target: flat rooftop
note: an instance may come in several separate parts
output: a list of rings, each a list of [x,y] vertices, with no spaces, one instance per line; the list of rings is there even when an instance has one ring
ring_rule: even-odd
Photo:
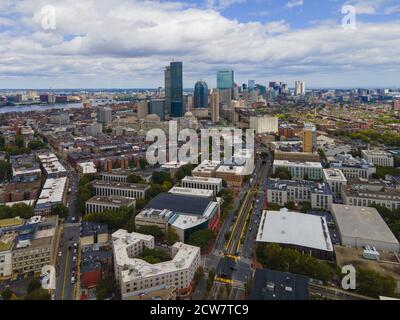
[[[257,269],[255,273],[250,299],[253,300],[309,300],[309,278],[305,276],[284,272],[275,271],[266,269]]]
[[[195,182],[199,182],[212,183],[217,184],[222,183],[222,179],[218,178],[208,177],[187,176],[181,181]]]
[[[168,193],[182,195],[187,195],[199,197],[212,197],[213,195],[213,191],[211,190],[200,189],[190,188],[178,187],[174,187],[168,191],[170,192]]]
[[[17,226],[22,225],[25,223],[25,220],[19,217],[14,218],[2,219],[0,221],[0,228],[4,228]]]
[[[206,210],[209,206],[213,199],[203,197],[172,194],[170,193],[161,193],[154,198],[146,205],[145,209],[158,209],[160,210],[167,209],[176,213],[188,214],[199,215],[203,215]]]
[[[326,169],[323,169],[323,173],[326,180],[342,182],[347,180],[343,173],[340,169],[330,168]]]
[[[273,165],[274,166],[296,167],[307,167],[312,168],[321,169],[323,168],[321,163],[319,162],[304,162],[298,161],[280,160],[274,160]]]
[[[298,246],[326,251],[333,252],[333,249],[326,220],[324,217],[300,213],[290,212],[285,207],[279,211],[264,211],[262,216],[261,221],[257,235],[257,241],[260,242],[274,243]]]
[[[194,173],[198,172],[199,173],[209,173],[215,171],[221,163],[220,161],[215,161],[205,160],[194,169],[193,168],[192,174],[194,171]]]
[[[328,184],[324,183],[306,180],[287,180],[273,179],[269,179],[268,182],[268,189],[271,190],[278,190],[285,191],[290,187],[300,187],[309,189],[311,193],[315,193],[319,194],[330,195],[332,194],[331,190]]]
[[[332,206],[332,212],[342,236],[358,238],[398,244],[400,244],[396,238],[381,216],[375,208],[365,207],[360,207],[348,205],[334,204]]]
[[[94,196],[85,203],[88,203],[93,204],[110,205],[123,206],[127,206],[131,205],[135,203],[135,201],[136,200],[123,197],[115,196],[105,197],[107,196]]]
[[[127,183],[112,181],[102,181],[96,180],[92,182],[93,186],[106,187],[116,188],[120,188],[136,190],[144,191],[150,188],[150,185],[146,184],[141,184]]]

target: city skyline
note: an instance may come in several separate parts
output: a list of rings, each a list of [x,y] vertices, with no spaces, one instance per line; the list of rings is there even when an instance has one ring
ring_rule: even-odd
[[[7,0],[0,3],[0,39],[3,44],[2,49],[0,88],[154,88],[163,86],[163,68],[170,61],[183,61],[185,65],[184,72],[184,88],[192,88],[199,79],[205,80],[211,88],[216,86],[215,72],[222,69],[234,69],[237,84],[246,83],[250,78],[261,84],[276,80],[291,84],[300,79],[306,82],[308,88],[345,87],[399,87],[398,79],[400,48],[397,34],[400,9],[394,0],[331,1],[322,3],[318,1],[273,1],[261,2],[257,0],[163,2],[121,1],[110,1],[94,4],[89,1],[81,1],[79,5],[69,0],[58,1],[55,7],[55,29],[43,30],[43,20],[47,3],[41,0],[23,1]],[[344,29],[340,23],[345,15],[341,13],[342,5],[353,5],[356,11],[357,25],[355,30]]]

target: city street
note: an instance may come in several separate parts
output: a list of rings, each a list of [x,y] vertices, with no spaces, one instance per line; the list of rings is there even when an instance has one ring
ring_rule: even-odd
[[[79,178],[75,171],[70,168],[68,164],[64,162],[64,166],[69,169],[69,179],[71,191],[69,195],[69,215],[67,220],[63,227],[62,238],[61,236],[59,250],[62,254],[58,256],[56,267],[57,272],[56,285],[56,291],[55,296],[56,300],[74,300],[74,285],[71,281],[73,271],[76,273],[77,268],[77,256],[78,245],[74,249],[74,243],[79,243],[80,233],[80,228],[79,217],[77,217],[76,204],[78,184]],[[77,280],[78,275],[73,275]]]

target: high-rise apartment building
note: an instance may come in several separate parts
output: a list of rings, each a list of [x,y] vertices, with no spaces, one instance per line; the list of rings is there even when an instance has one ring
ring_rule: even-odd
[[[194,93],[194,103],[193,107],[196,108],[208,108],[208,87],[206,82],[204,81],[199,81],[195,84]]]
[[[106,108],[100,108],[97,114],[97,118],[98,122],[103,124],[107,124],[111,123],[112,119],[112,109],[110,108]]]
[[[295,94],[296,96],[305,95],[305,82],[300,81],[296,81],[295,84]]]
[[[219,90],[214,89],[212,93],[211,94],[211,114],[212,122],[215,123],[219,122],[220,118],[219,113],[219,106],[220,102],[219,95]]]
[[[317,137],[316,128],[313,124],[309,123],[305,123],[304,125],[303,134],[303,152],[316,152],[317,150]]]
[[[168,113],[173,117],[182,117],[184,113],[183,92],[183,66],[182,62],[171,62],[170,66],[166,67],[165,72],[165,86],[166,108]]]

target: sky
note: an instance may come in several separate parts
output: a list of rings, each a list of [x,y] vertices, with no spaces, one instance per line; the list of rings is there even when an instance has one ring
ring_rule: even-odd
[[[154,0],[0,0],[0,88],[150,88],[164,86],[164,68],[171,61],[182,61],[184,66],[184,86],[189,89],[200,79],[207,81],[210,88],[215,87],[217,70],[229,68],[235,70],[235,82],[239,84],[246,83],[250,78],[263,85],[271,81],[284,81],[292,88],[296,80],[305,81],[308,88],[337,87],[400,87],[400,0],[194,0],[180,1]],[[343,25],[343,21],[351,24]]]

